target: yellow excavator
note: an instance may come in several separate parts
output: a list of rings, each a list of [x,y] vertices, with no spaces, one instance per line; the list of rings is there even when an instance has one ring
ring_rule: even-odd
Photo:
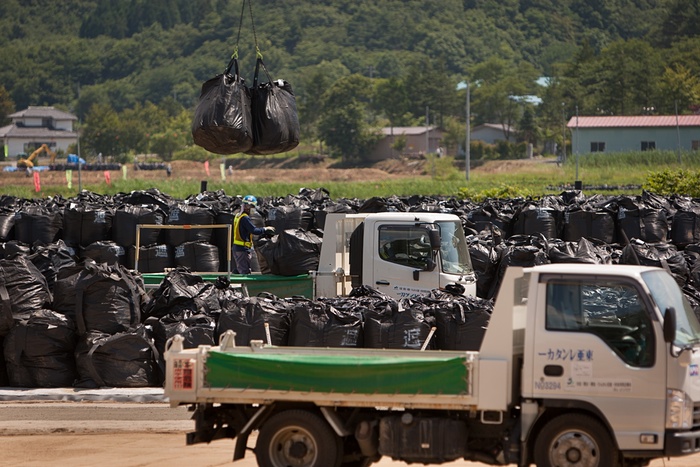
[[[34,151],[26,158],[22,158],[18,159],[17,164],[17,168],[30,168],[30,169],[34,167],[34,161],[41,153],[45,151],[50,158],[51,165],[55,160],[57,154],[49,148],[47,144],[43,144]]]

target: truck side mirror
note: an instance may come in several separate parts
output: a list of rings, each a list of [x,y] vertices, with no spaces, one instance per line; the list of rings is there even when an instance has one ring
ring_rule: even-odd
[[[440,234],[438,230],[434,225],[429,225],[427,229],[429,241],[431,248],[431,250],[436,251],[440,250],[441,244],[441,238]]]
[[[664,316],[663,331],[664,341],[671,344],[675,341],[677,320],[675,310],[672,306],[666,309]]]

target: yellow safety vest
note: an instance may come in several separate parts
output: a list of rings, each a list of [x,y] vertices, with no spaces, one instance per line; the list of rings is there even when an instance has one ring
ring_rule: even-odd
[[[240,234],[239,227],[240,219],[248,214],[244,213],[239,213],[235,215],[234,220],[233,228],[234,232],[234,238],[233,243],[236,245],[243,246],[247,248],[253,248],[253,238],[252,233],[247,241],[242,238]]]

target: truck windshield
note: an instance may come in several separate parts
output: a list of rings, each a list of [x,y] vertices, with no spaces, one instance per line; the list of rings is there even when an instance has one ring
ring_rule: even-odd
[[[466,275],[465,274],[473,274],[473,271],[468,249],[461,223],[454,221],[439,221],[437,224],[439,228],[441,240],[440,254],[442,273]]]
[[[676,310],[677,320],[676,339],[674,343],[676,346],[683,347],[693,346],[700,343],[700,324],[690,304],[675,281],[672,276],[665,272],[666,271],[652,271],[643,273],[642,276],[650,291],[652,298],[663,315],[668,308],[672,307]]]

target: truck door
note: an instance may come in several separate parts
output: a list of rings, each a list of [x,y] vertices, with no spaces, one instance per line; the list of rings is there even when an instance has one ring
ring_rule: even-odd
[[[632,280],[619,277],[592,278],[588,277],[571,278],[560,275],[548,277],[543,275],[538,286],[538,298],[537,309],[545,311],[536,314],[533,362],[531,381],[533,398],[545,398],[545,404],[563,404],[570,408],[596,408],[607,420],[614,431],[620,450],[662,449],[664,436],[666,384],[666,362],[663,340],[650,300],[637,283]]]
[[[434,255],[426,225],[380,225],[377,230],[377,239],[373,246],[377,251],[373,252],[376,259],[373,263],[373,281],[369,284],[388,295],[398,298],[410,297],[427,294],[433,289],[439,287],[439,275],[435,269]]]

